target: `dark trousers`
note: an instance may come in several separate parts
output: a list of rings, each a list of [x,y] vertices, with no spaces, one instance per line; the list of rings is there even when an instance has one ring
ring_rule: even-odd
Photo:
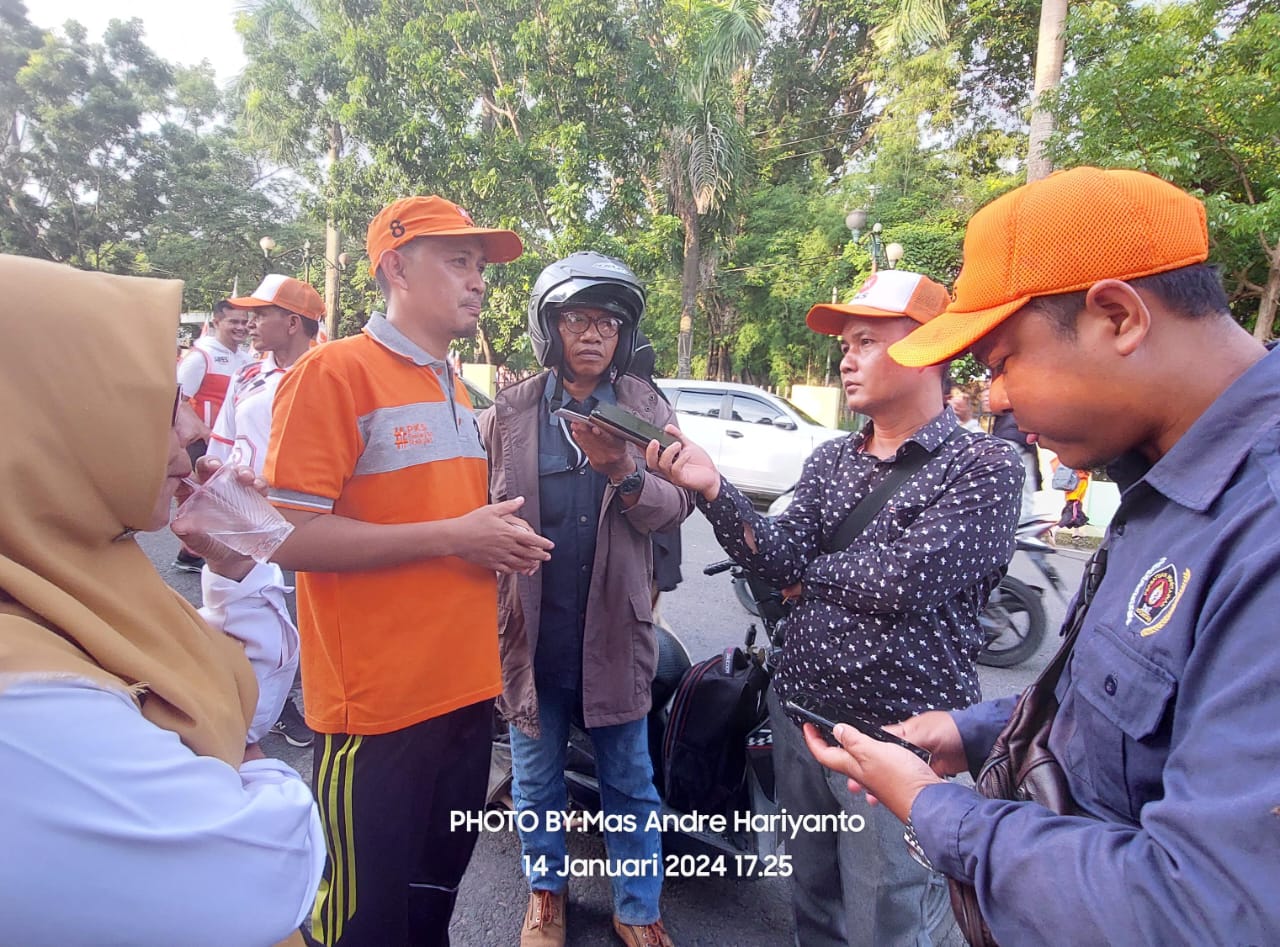
[[[478,832],[449,829],[452,811],[478,812],[484,808],[492,733],[492,701],[484,701],[385,735],[318,734],[314,746],[313,786],[328,846],[328,859],[312,916],[312,940],[328,947],[435,947],[449,944],[448,928],[458,887],[478,837]]]
[[[903,826],[885,806],[870,806],[863,793],[850,793],[845,776],[824,769],[808,751],[800,729],[788,718],[772,688],[768,698],[773,736],[773,760],[777,781],[777,803],[793,815],[837,815],[842,811],[860,819],[861,831],[831,832],[802,832],[785,843],[794,868],[792,899],[796,928],[796,943],[802,947],[961,947],[964,943],[951,912],[946,881],[941,875],[929,872],[912,859],[903,839]]]

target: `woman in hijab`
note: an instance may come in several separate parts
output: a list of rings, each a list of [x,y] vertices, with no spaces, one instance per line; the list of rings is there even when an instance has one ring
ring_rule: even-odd
[[[270,945],[295,931],[311,906],[324,860],[323,842],[310,793],[292,769],[245,745],[257,699],[257,686],[240,643],[202,621],[194,608],[166,586],[134,539],[134,531],[162,528],[189,461],[175,430],[172,349],[182,284],[88,273],[41,261],[0,255],[4,340],[0,345],[0,869],[0,944]],[[248,574],[252,562],[215,556],[215,566],[236,580]]]

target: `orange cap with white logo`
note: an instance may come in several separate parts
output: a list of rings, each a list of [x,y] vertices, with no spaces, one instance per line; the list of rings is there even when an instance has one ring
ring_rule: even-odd
[[[523,253],[523,245],[518,235],[510,230],[477,227],[467,211],[442,197],[431,195],[402,198],[387,206],[375,216],[368,227],[366,244],[370,262],[370,274],[375,275],[383,254],[421,236],[476,236],[480,238],[488,262],[503,263],[512,261]]]

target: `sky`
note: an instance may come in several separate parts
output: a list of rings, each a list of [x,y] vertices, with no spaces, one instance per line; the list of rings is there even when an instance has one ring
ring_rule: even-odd
[[[144,40],[161,57],[172,62],[195,65],[205,58],[214,66],[219,86],[225,86],[243,69],[244,59],[240,39],[234,29],[234,16],[242,0],[60,0],[26,0],[29,20],[35,25],[46,29],[59,27],[69,19],[77,20],[86,27],[91,38],[100,41],[110,19],[140,18],[144,23]]]

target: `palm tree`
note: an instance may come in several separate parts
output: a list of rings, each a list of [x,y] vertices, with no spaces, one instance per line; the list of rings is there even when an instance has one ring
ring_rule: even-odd
[[[760,0],[705,0],[696,11],[695,26],[703,37],[683,82],[683,107],[680,120],[668,131],[663,170],[669,194],[684,231],[681,314],[678,342],[678,377],[692,377],[692,323],[709,268],[702,266],[704,253],[702,229],[707,217],[724,206],[745,165],[745,90],[750,67],[763,42],[770,8]]]

